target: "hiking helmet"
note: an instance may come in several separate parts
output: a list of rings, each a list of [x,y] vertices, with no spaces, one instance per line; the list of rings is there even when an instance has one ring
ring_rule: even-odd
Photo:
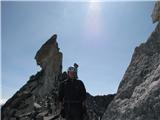
[[[74,67],[70,66],[67,71],[70,72],[70,71],[75,72],[77,72],[77,69]]]

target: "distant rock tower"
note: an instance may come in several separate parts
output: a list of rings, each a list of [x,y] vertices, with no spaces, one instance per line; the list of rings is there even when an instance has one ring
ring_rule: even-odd
[[[25,117],[22,117],[25,114],[30,114],[34,109],[35,102],[38,103],[45,108],[48,97],[52,97],[53,95],[52,104],[53,102],[54,104],[56,100],[57,89],[58,85],[58,77],[61,75],[62,71],[62,54],[59,50],[58,45],[56,39],[57,39],[57,35],[53,35],[40,49],[37,53],[35,57],[36,60],[38,65],[40,65],[41,69],[36,75],[32,75],[30,78],[30,80],[18,91],[16,93],[12,98],[10,98],[2,108],[2,120],[14,120],[19,117],[21,117],[23,118],[19,118],[23,120]],[[57,105],[53,104],[52,107],[54,109],[57,107],[55,106]],[[27,118],[25,119],[26,120],[27,120]]]

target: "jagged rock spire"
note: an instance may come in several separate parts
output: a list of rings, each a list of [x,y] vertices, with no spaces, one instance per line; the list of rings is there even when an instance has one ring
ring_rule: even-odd
[[[56,40],[57,36],[58,35],[54,35],[40,48],[35,57],[36,60],[38,65],[40,65],[42,69],[35,75],[32,75],[27,83],[18,91],[15,94],[12,98],[10,98],[2,108],[2,119],[5,120],[15,119],[15,117],[22,116],[23,113],[27,114],[32,112],[34,109],[34,102],[44,103],[43,102],[43,100],[46,101],[48,95],[52,98],[54,94],[55,95],[54,98],[52,100],[53,104],[55,102],[58,82],[58,78],[62,71],[62,54],[59,50],[58,45]],[[53,105],[53,110],[55,107],[55,105]]]
[[[152,18],[153,23],[160,21],[160,1],[157,1],[155,4],[155,6],[151,16]]]

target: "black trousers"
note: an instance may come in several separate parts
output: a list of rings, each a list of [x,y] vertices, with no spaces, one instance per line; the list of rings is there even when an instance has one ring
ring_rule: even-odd
[[[83,120],[83,116],[82,105],[81,103],[66,103],[65,105],[64,103],[65,116],[66,120]]]

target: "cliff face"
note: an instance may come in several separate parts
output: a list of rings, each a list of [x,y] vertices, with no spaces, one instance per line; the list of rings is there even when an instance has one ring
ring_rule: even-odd
[[[10,99],[6,102],[6,103],[2,108],[2,119],[5,120],[11,120],[9,119],[16,117],[14,116],[19,116],[23,114],[32,112],[34,108],[34,104],[35,102],[43,99],[50,94],[56,95],[58,83],[58,78],[61,74],[62,66],[62,53],[60,52],[59,51],[58,45],[56,41],[57,35],[53,35],[40,49],[37,53],[35,57],[36,60],[38,65],[42,68],[36,75],[33,75],[31,76],[29,81]],[[51,100],[54,102],[55,102],[55,98]],[[53,110],[54,109],[57,107],[53,106]]]
[[[135,49],[131,62],[119,86],[117,94],[107,109],[102,119],[103,120],[160,120],[160,21],[159,17],[160,15],[160,7],[158,1],[155,6],[155,8],[152,15],[153,21],[154,22],[158,22],[158,23],[155,29],[148,39],[146,43],[142,43],[140,46]]]
[[[43,74],[42,78],[38,81],[42,83],[42,85],[37,91],[40,96],[42,95],[43,96],[48,93],[52,91],[54,87],[55,89],[57,85],[58,77],[61,75],[62,71],[62,54],[63,53],[59,52],[58,43],[56,42],[57,36],[58,35],[53,35],[40,49],[37,53],[35,57],[36,60],[38,65],[42,68]]]

